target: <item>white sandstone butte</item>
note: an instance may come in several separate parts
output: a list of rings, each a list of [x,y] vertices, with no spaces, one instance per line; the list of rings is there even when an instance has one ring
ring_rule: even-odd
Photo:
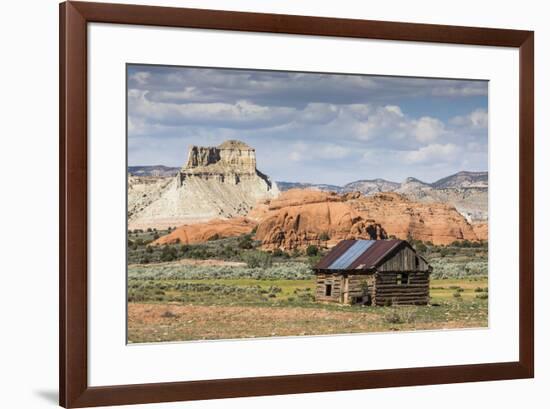
[[[168,178],[140,177],[128,176],[128,229],[155,227],[159,229],[187,224],[202,222],[214,219],[225,219],[245,215],[260,201],[278,196],[279,191],[275,183],[267,176],[257,170],[255,149],[240,141],[229,140],[216,147],[208,147],[194,146],[190,147],[186,164],[175,177]]]

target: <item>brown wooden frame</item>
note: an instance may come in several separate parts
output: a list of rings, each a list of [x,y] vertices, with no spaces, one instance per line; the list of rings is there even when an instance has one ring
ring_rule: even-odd
[[[60,5],[60,252],[60,325],[59,329],[60,385],[60,405],[70,408],[78,407],[285,394],[465,382],[525,378],[534,377],[534,65],[534,32],[528,31],[313,17],[99,3],[67,2]],[[87,24],[92,22],[229,30],[309,35],[510,47],[519,48],[519,121],[520,204],[519,339],[519,361],[515,362],[296,375],[96,387],[89,387],[87,379],[87,87]]]

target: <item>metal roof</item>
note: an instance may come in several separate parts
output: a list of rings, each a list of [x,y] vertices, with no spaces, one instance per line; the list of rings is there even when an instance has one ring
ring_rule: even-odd
[[[406,242],[402,240],[344,240],[336,245],[327,255],[320,260],[314,269],[325,270],[361,270],[370,269],[376,267],[377,263],[397,247]]]
[[[375,242],[374,240],[357,240],[353,245],[344,252],[341,256],[329,265],[328,269],[340,270],[346,269],[358,258],[370,248]]]
[[[336,246],[331,249],[331,251],[320,260],[315,267],[319,269],[326,269],[343,254],[355,243],[355,240],[344,240],[339,242]]]

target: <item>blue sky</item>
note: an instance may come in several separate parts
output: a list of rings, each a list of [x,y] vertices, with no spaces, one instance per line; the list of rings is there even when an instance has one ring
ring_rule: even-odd
[[[285,181],[343,184],[360,179],[383,178],[399,182],[410,176],[431,182],[461,170],[485,171],[488,165],[488,82],[480,81],[265,71],[136,65],[128,65],[128,165],[154,165],[181,166],[185,163],[189,145],[215,146],[228,139],[242,140],[256,149],[259,170],[276,180]]]

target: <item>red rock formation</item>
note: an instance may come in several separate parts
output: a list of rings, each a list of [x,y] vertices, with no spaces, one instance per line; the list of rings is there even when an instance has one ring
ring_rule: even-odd
[[[348,193],[344,195],[313,190],[292,189],[282,194],[277,198],[265,202],[254,209],[249,215],[259,221],[256,238],[262,241],[264,248],[282,248],[286,249],[301,248],[311,244],[332,246],[342,239],[356,238],[377,239],[393,236],[402,239],[412,238],[425,241],[430,241],[436,244],[448,244],[456,240],[478,240],[473,228],[454,207],[445,204],[412,202],[397,193],[384,193],[366,197],[357,192]]]
[[[373,239],[385,238],[386,234],[383,228],[374,221],[361,215],[346,202],[344,197],[333,193],[310,190],[292,189],[263,205],[264,209],[251,212],[261,218],[255,237],[262,242],[264,248],[282,248],[287,249],[302,248],[310,245],[331,246],[344,239],[356,238]]]
[[[153,245],[172,244],[176,243],[189,244],[202,243],[210,240],[243,235],[250,233],[257,224],[256,222],[245,218],[224,219],[216,219],[209,222],[185,225],[180,226],[169,234],[161,237],[152,243]]]
[[[360,213],[374,219],[384,227],[389,235],[401,239],[413,238],[419,240],[432,242],[436,244],[449,244],[457,240],[478,240],[471,224],[451,205],[440,203],[424,203],[414,202],[397,193],[381,193],[371,196],[349,201],[350,205]]]
[[[476,235],[477,239],[480,240],[487,241],[488,239],[488,223],[478,222],[477,223],[473,223],[472,226]]]

